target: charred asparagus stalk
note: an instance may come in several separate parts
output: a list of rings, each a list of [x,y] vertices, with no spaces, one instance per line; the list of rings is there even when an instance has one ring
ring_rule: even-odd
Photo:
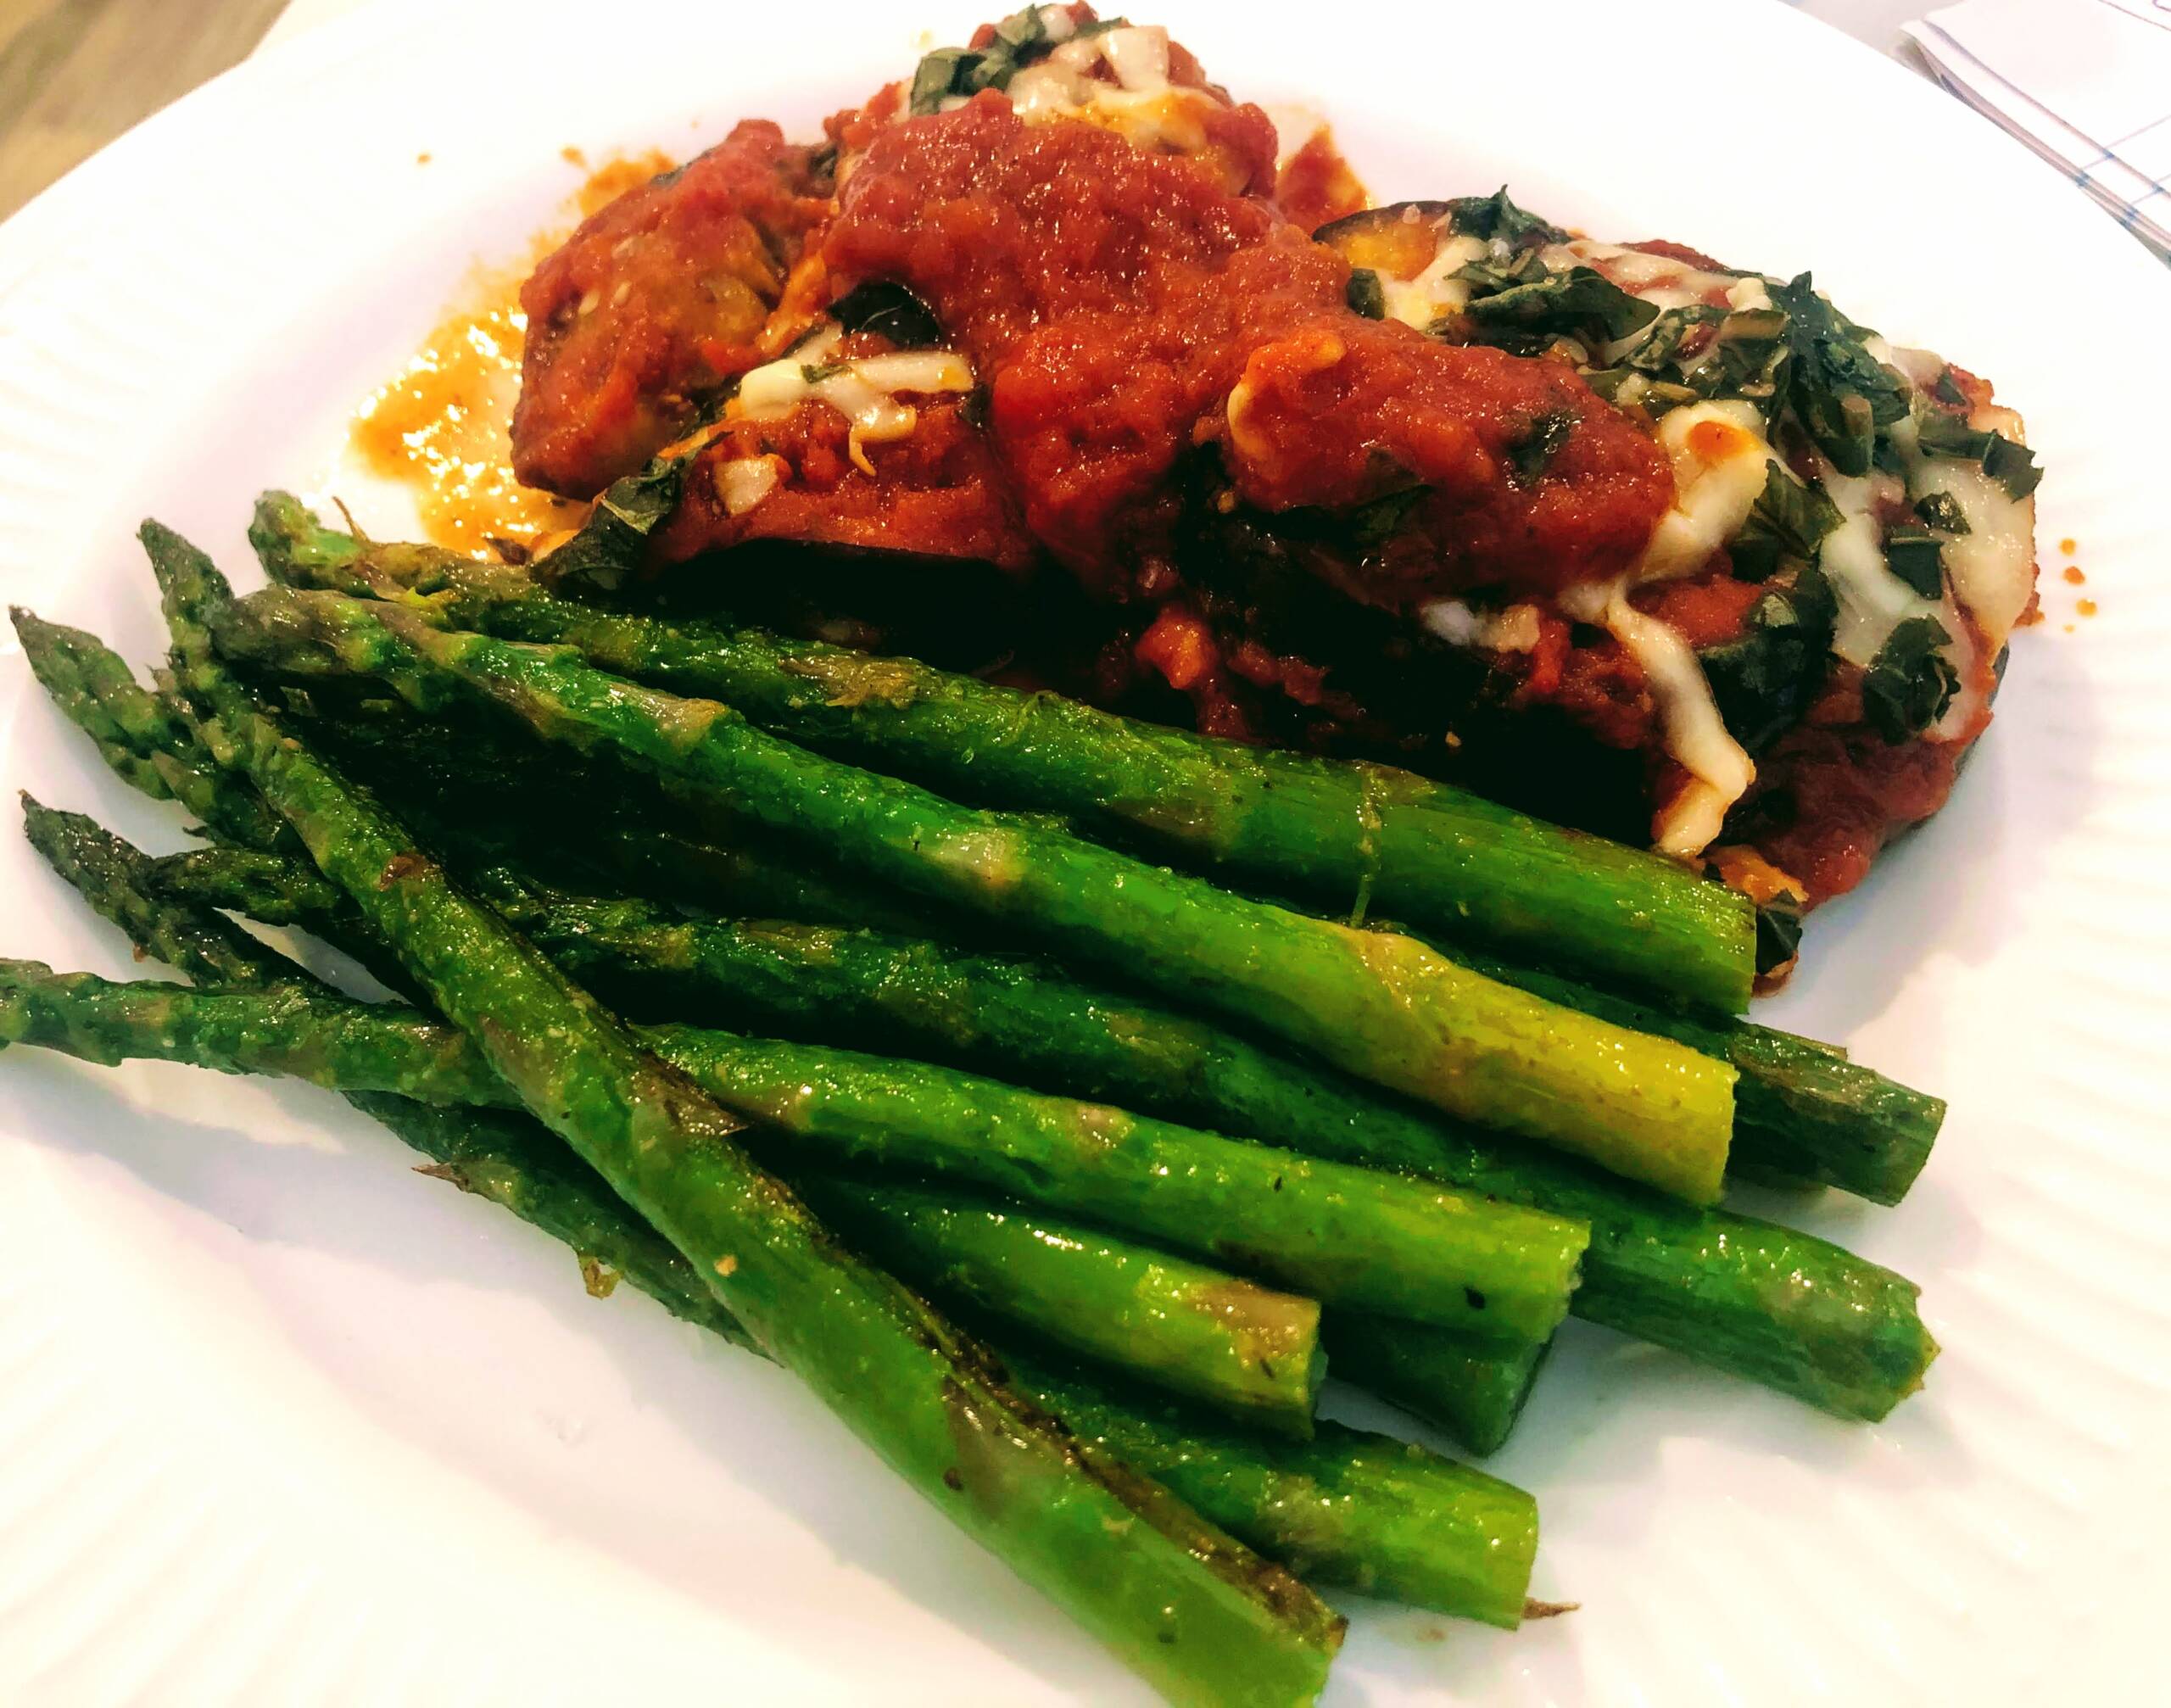
[[[106,763],[131,785],[155,798],[176,800],[207,827],[245,846],[300,854],[300,845],[247,785],[224,775],[199,746],[177,707],[164,695],[142,687],[126,664],[95,637],[81,630],[47,622],[20,606],[9,612],[32,671],[64,714],[91,737]]]
[[[902,1287],[840,1250],[784,1187],[751,1163],[736,1141],[744,1124],[640,1047],[625,1030],[488,910],[460,893],[398,824],[259,710],[214,657],[205,626],[229,594],[209,561],[167,531],[147,523],[144,534],[165,598],[181,684],[206,716],[200,732],[223,767],[244,774],[298,833],[318,867],[348,892],[440,1009],[477,1041],[498,1075],[669,1240],[751,1334],[946,1515],[1041,1588],[1175,1700],[1309,1703],[1321,1688],[1342,1623],[1298,1584],[1145,1480],[1070,1439],[1056,1421],[1006,1388],[991,1359]]]
[[[1917,1386],[1937,1349],[1919,1320],[1913,1285],[1822,1240],[1723,1210],[1694,1212],[1571,1162],[1510,1148],[1144,1000],[1082,985],[1042,963],[868,931],[772,922],[721,924],[632,900],[531,896],[516,908],[520,925],[578,979],[637,1013],[689,1016],[818,1042],[851,1040],[1060,1094],[1103,1101],[1192,1126],[1248,1136],[1337,1160],[1392,1169],[1590,1220],[1593,1234],[1571,1311],[1847,1416],[1876,1420]],[[159,880],[203,901],[310,928],[333,898],[311,868],[216,850],[156,862]],[[1474,1443],[1484,1429],[1453,1422],[1450,1400],[1421,1404],[1405,1383],[1404,1400]]]
[[[1537,1510],[1528,1494],[1415,1446],[1323,1421],[1311,1443],[1266,1442],[1150,1395],[1116,1393],[1042,1359],[1016,1369],[1031,1393],[1080,1435],[1156,1478],[1216,1523],[1312,1583],[1363,1591],[1509,1627],[1520,1621],[1537,1535]],[[427,1172],[503,1207],[572,1248],[593,1292],[617,1275],[688,1320],[757,1352],[743,1329],[678,1253],[550,1134],[525,1115],[438,1108],[378,1093],[349,1098],[433,1160]],[[147,953],[193,975],[260,986],[307,976],[217,917],[151,896],[141,885],[148,858],[80,815],[52,812],[25,801],[41,853]]]
[[[260,500],[251,538],[270,572],[293,583],[396,595],[410,589],[435,620],[511,639],[575,645],[598,667],[689,697],[723,701],[762,727],[826,753],[899,774],[980,805],[1062,812],[1093,833],[1111,832],[1147,853],[1345,912],[1365,901],[1418,927],[1731,1013],[1745,1007],[1754,973],[1754,911],[1743,898],[1662,858],[1557,828],[1405,772],[1247,747],[1104,713],[1060,697],[1030,695],[901,659],[884,659],[712,623],[675,622],[604,609],[546,592],[531,576],[423,546],[370,546],[324,527],[292,496],[271,492]]]
[[[421,710],[479,701],[522,719],[548,740],[608,755],[638,771],[666,775],[851,873],[1009,929],[1310,1050],[1349,1071],[1461,1115],[1564,1147],[1697,1203],[1719,1194],[1732,1124],[1733,1070],[1666,1040],[1631,1034],[1467,972],[1411,938],[1349,929],[1235,896],[1032,822],[963,808],[916,786],[819,757],[756,730],[727,706],[637,687],[555,650],[437,628],[397,605],[274,588],[220,612],[217,643],[232,655],[282,669],[356,673],[385,683]]]
[[[1406,1180],[1136,1117],[1113,1107],[1041,1097],[943,1069],[678,1025],[641,1032],[661,1059],[729,1108],[764,1124],[752,1142],[795,1175],[844,1164],[943,1179],[1068,1210],[1285,1284],[1324,1301],[1509,1339],[1543,1340],[1563,1319],[1588,1231],[1584,1225]],[[54,975],[28,963],[0,963],[23,1039],[105,1062],[131,1052],[448,1104],[518,1107],[518,1096],[467,1035],[409,1009],[290,990],[276,995],[187,991],[160,985],[114,985],[87,974]]]

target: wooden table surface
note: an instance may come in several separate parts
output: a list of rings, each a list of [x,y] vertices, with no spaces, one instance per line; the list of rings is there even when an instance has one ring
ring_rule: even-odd
[[[287,0],[0,0],[0,217],[5,217],[75,164],[142,119],[244,57],[283,8]]]

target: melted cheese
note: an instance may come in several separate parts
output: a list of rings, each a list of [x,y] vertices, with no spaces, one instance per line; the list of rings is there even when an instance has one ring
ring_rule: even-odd
[[[1169,84],[1169,39],[1164,27],[1126,25],[1073,39],[1067,19],[1058,45],[1044,59],[1011,76],[1005,91],[1019,116],[1030,124],[1065,120],[1088,121],[1114,131],[1141,148],[1190,153],[1204,149],[1207,139],[1202,120],[1204,110],[1225,104],[1205,89]],[[963,103],[955,96],[944,103],[945,108]]]
[[[1768,463],[1776,457],[1761,412],[1746,401],[1702,403],[1671,410],[1659,423],[1655,438],[1670,459],[1676,483],[1674,503],[1657,524],[1632,575],[1638,583],[1676,578],[1698,572],[1742,527],[1766,483]]]
[[[1867,668],[1899,623],[1918,616],[1944,617],[1943,602],[1923,600],[1889,569],[1883,550],[1877,517],[1880,509],[1899,500],[1899,483],[1888,475],[1842,476],[1820,456],[1819,472],[1825,491],[1841,514],[1841,523],[1824,538],[1817,561],[1837,598],[1839,611],[1833,651],[1846,661]]]
[[[862,447],[907,437],[917,425],[918,411],[898,395],[970,392],[975,383],[973,371],[963,357],[949,351],[909,351],[832,363],[827,360],[843,334],[834,324],[806,340],[779,360],[752,369],[742,377],[727,419],[758,421],[780,418],[811,399],[836,410],[851,421],[849,445],[851,460],[867,473],[873,472]]]
[[[717,466],[715,478],[718,495],[728,515],[735,518],[754,509],[774,490],[780,481],[779,458],[768,455],[728,460]]]
[[[1960,506],[1970,532],[1945,540],[1942,555],[1955,592],[1992,649],[2002,648],[2028,605],[2034,584],[2034,497],[2016,500],[1976,464],[1960,459],[1922,457],[1911,427],[1894,436],[1907,472],[1910,489],[1917,494],[1948,493]],[[1971,410],[1968,425],[2023,442],[2021,420],[2015,412],[1987,404]]]
[[[1546,246],[1539,254],[1548,266],[1561,271],[1578,265],[1591,267],[1626,291],[1663,310],[1711,301],[1738,282],[1732,275],[1708,272],[1674,259],[1578,237],[1564,243]]]
[[[1727,812],[1755,779],[1755,765],[1725,727],[1704,670],[1694,652],[1672,627],[1636,609],[1628,600],[1629,581],[1625,578],[1608,583],[1586,583],[1564,592],[1560,604],[1572,617],[1604,626],[1638,662],[1659,711],[1667,754],[1690,773],[1691,782],[1660,808],[1654,824],[1654,844],[1660,851],[1684,858],[1698,855],[1719,833]]]
[[[1468,304],[1471,285],[1452,276],[1465,266],[1487,256],[1493,246],[1485,240],[1465,234],[1447,237],[1424,270],[1409,281],[1380,276],[1387,316],[1422,330],[1443,315],[1458,312]]]
[[[1419,615],[1427,629],[1451,645],[1503,651],[1531,651],[1541,639],[1540,616],[1537,606],[1521,602],[1498,611],[1481,611],[1457,600],[1439,600],[1420,608]]]

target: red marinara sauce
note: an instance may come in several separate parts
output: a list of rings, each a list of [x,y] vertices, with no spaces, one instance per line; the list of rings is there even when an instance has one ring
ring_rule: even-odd
[[[1625,569],[1672,498],[1671,472],[1647,434],[1600,402],[1568,367],[1434,342],[1409,327],[1365,319],[1347,307],[1348,264],[1283,218],[1271,204],[1275,132],[1256,107],[1208,109],[1211,159],[1158,152],[1091,123],[1027,124],[992,92],[952,112],[910,120],[882,131],[849,176],[821,250],[834,289],[868,276],[899,280],[924,298],[991,387],[990,430],[1030,533],[1098,593],[1130,598],[1173,584],[1169,560],[1203,499],[1194,452],[1213,446],[1235,500],[1266,512],[1342,511],[1409,491],[1400,547],[1342,560],[1334,572],[1354,597],[1392,608],[1475,584],[1545,590]],[[1241,190],[1230,189],[1231,160],[1248,161]]]

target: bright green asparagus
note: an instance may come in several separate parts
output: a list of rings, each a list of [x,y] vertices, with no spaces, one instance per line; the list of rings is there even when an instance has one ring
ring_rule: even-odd
[[[1100,1231],[1050,1220],[1029,1210],[899,1186],[818,1178],[796,1182],[816,1209],[858,1249],[946,1303],[962,1301],[1055,1347],[1119,1366],[1138,1378],[1283,1433],[1309,1434],[1322,1370],[1317,1304]],[[0,1043],[32,1044],[106,1065],[136,1058],[181,1062],[226,1072],[280,1074],[342,1091],[387,1093],[438,1106],[478,1107],[507,1101],[494,1074],[463,1034],[407,1010],[349,1002],[304,985],[205,991],[159,982],[114,984],[87,974],[59,974],[38,963],[0,959]],[[1477,1342],[1464,1350],[1480,1365],[1517,1357]]]
[[[510,900],[521,925],[572,974],[621,1007],[940,1062],[1062,1095],[1087,1097],[1346,1162],[1388,1167],[1590,1220],[1593,1236],[1571,1311],[1847,1416],[1878,1420],[1918,1386],[1937,1348],[1920,1322],[1912,1284],[1823,1240],[1722,1210],[1694,1212],[1571,1162],[1510,1149],[1145,1000],[1086,987],[1042,963],[873,932],[773,922],[719,924],[628,899],[576,899],[533,893]],[[312,912],[332,899],[315,872],[276,860],[236,860],[221,852],[160,861],[167,883],[208,905],[237,907],[265,921],[315,926]]]
[[[1359,1590],[1512,1628],[1521,1617],[1537,1536],[1536,1509],[1528,1494],[1415,1446],[1322,1421],[1312,1443],[1265,1442],[1145,1393],[1120,1395],[1040,1360],[1027,1365],[1012,1366],[1041,1402],[1086,1437],[1165,1484],[1211,1520],[1312,1583]],[[574,1249],[588,1291],[601,1296],[623,1279],[683,1318],[751,1348],[751,1340],[687,1263],[548,1132],[525,1115],[441,1108],[378,1093],[349,1098],[433,1160],[425,1171],[507,1208]],[[148,859],[87,818],[33,807],[40,849],[100,912],[120,924],[143,952],[191,974],[263,987],[300,976],[300,970],[226,922],[148,896],[140,885]]]
[[[724,705],[644,689],[594,670],[572,653],[435,628],[401,606],[272,588],[220,612],[217,644],[231,655],[283,669],[358,673],[383,682],[423,711],[479,701],[523,720],[548,739],[673,779],[853,874],[974,915],[1311,1050],[1348,1070],[1461,1115],[1554,1144],[1699,1203],[1720,1192],[1732,1122],[1733,1069],[1670,1041],[1623,1031],[1465,971],[1412,938],[1347,928],[1238,896],[1037,823],[961,807],[916,786],[825,759],[758,731]]]
[[[1013,1196],[1136,1233],[1331,1303],[1510,1339],[1543,1340],[1565,1315],[1588,1225],[1417,1181],[1132,1116],[1114,1107],[1051,1097],[926,1064],[673,1025],[643,1030],[642,1041],[690,1082],[765,1128],[747,1140],[790,1175],[847,1164],[921,1175]],[[102,1062],[128,1048],[248,1072],[285,1074],[341,1090],[381,1091],[441,1103],[516,1106],[519,1097],[465,1035],[406,1008],[287,991],[275,1003],[248,994],[193,993],[163,985],[113,985],[84,974],[42,979],[36,968],[17,968],[11,987],[37,1041]]]
[[[736,1141],[743,1123],[639,1046],[617,1022],[484,907],[460,894],[397,823],[255,706],[214,658],[204,627],[229,595],[208,560],[165,530],[148,523],[143,533],[165,597],[181,684],[205,715],[199,732],[223,766],[244,773],[295,830],[320,868],[344,888],[446,1016],[476,1038],[500,1077],[678,1248],[763,1348],[798,1376],[907,1481],[1177,1701],[1309,1703],[1321,1688],[1342,1623],[1292,1579],[1208,1525],[1154,1484],[1072,1442],[1056,1422],[1007,1389],[986,1355],[899,1285],[840,1250],[784,1187],[752,1164]]]
[[[249,789],[222,773],[197,743],[179,709],[163,694],[142,688],[124,661],[87,632],[47,622],[23,608],[13,607],[10,614],[28,662],[59,709],[91,737],[106,763],[132,786],[157,799],[175,799],[206,826],[247,846],[301,852],[292,834]]]
[[[1024,1206],[930,1193],[892,1183],[808,1176],[798,1183],[811,1207],[854,1248],[924,1288],[937,1303],[988,1322],[993,1337],[1059,1348],[1193,1400],[1242,1424],[1301,1437],[1311,1435],[1318,1387],[1325,1373],[1317,1303],[1081,1225],[1051,1220]],[[1489,1343],[1464,1342],[1485,1363]]]
[[[774,734],[987,806],[1058,812],[1091,830],[1113,832],[1147,852],[1345,912],[1369,904],[1426,929],[1732,1013],[1746,1007],[1755,969],[1755,911],[1741,896],[1660,857],[1560,829],[1404,771],[1250,747],[1115,716],[1056,696],[1029,694],[916,663],[736,628],[614,611],[547,593],[530,575],[427,547],[369,546],[323,527],[299,500],[276,492],[260,499],[250,537],[271,573],[289,582],[397,596],[411,589],[438,620],[517,640],[574,645],[600,667],[688,696],[723,701]]]
[[[1487,976],[1632,1030],[1659,1033],[1734,1065],[1738,1073],[1731,1165],[1768,1177],[1829,1185],[1885,1204],[1899,1203],[1928,1160],[1945,1105],[1850,1062],[1828,1047],[1746,1021],[1696,1019],[1641,1004],[1549,974],[1514,966],[1444,941],[1440,952]],[[728,896],[736,907],[796,918],[911,924],[893,902],[829,879],[803,864],[762,858],[756,851],[697,842],[665,827],[604,827],[584,839],[602,850],[605,863],[639,884],[688,889],[691,873],[706,890]],[[440,743],[417,744],[406,731],[349,728],[337,742],[342,755],[366,750],[366,774],[414,802],[417,761],[437,760],[444,786],[469,804],[488,798],[495,813],[511,812],[517,779],[501,754],[481,764],[456,762]],[[43,674],[82,654],[103,655],[103,680],[120,684],[119,698],[145,695],[123,667],[91,638],[18,612],[18,626]],[[390,969],[354,936],[352,910],[343,902],[306,923],[384,976]],[[250,840],[249,802],[233,802],[232,780],[210,771],[221,788],[208,815],[228,838]],[[181,881],[199,885],[249,883],[245,874],[220,869],[226,850],[184,857],[199,865]],[[156,758],[200,778],[209,764],[174,747]],[[135,747],[113,748],[100,736],[101,750],[124,776],[137,761]],[[89,725],[103,710],[92,699],[79,720]],[[54,647],[47,634],[70,636],[72,647]],[[218,902],[257,913],[245,900]],[[64,710],[70,703],[46,674]],[[155,772],[146,786],[165,790]]]
[[[1326,1342],[1335,1375],[1388,1400],[1441,1430],[1467,1451],[1486,1455],[1505,1443],[1520,1417],[1551,1342],[1525,1344],[1506,1357],[1495,1349],[1438,1330],[1373,1317],[1342,1314],[1326,1324]]]

